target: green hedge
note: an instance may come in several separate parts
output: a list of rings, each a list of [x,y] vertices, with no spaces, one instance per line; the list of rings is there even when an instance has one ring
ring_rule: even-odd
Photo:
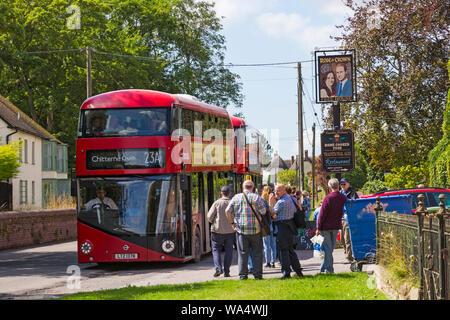
[[[430,169],[430,186],[440,187],[447,188],[450,186],[450,147],[449,138],[447,137],[446,139],[442,139],[435,148],[431,151],[429,155]]]
[[[447,94],[447,100],[446,107],[444,111],[443,124],[443,138],[439,142],[434,149],[430,151],[428,159],[430,164],[430,186],[449,188],[450,186],[450,117],[450,88]],[[450,60],[447,64],[449,75],[450,80]]]

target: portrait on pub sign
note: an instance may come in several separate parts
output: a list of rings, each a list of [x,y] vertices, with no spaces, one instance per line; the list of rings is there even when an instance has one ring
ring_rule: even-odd
[[[322,56],[318,57],[318,102],[328,102],[339,101],[343,102],[348,101],[354,101],[354,92],[355,82],[353,68],[353,55],[335,55],[333,56]]]

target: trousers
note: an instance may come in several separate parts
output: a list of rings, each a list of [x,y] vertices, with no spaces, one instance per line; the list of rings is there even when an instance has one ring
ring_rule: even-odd
[[[233,246],[235,237],[235,233],[222,234],[211,232],[211,240],[213,259],[216,270],[225,272],[225,274],[229,274],[232,262],[233,250]],[[222,263],[221,252],[223,246],[225,250],[224,255],[223,264]]]
[[[282,275],[289,276],[293,269],[297,274],[301,273],[301,266],[297,255],[294,249],[295,234],[294,234],[293,230],[296,230],[295,224],[291,221],[280,221],[276,223],[278,228],[277,241],[277,247],[279,250]]]
[[[333,273],[334,271],[333,262],[334,264],[333,257],[333,253],[336,243],[339,230],[321,230],[320,233],[324,238],[323,244],[322,244],[325,255],[323,260],[322,260],[320,268],[320,272],[324,272]]]
[[[265,259],[266,263],[275,263],[277,255],[276,241],[276,237],[272,234],[274,233],[272,232],[267,236],[263,238],[264,247]]]
[[[248,261],[250,250],[250,248],[252,252],[253,272],[255,279],[262,279],[263,263],[263,242],[261,233],[254,235],[247,235],[236,233],[236,242],[238,254],[238,263],[239,275],[240,279],[248,279]]]
[[[343,219],[342,221],[341,238],[341,243],[344,249],[345,257],[346,255],[347,260],[353,260],[352,247],[351,245],[350,234],[349,226],[347,221]]]

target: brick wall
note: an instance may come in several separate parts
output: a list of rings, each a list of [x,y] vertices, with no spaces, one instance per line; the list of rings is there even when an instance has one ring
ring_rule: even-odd
[[[58,210],[24,211],[18,212],[14,211],[6,212],[0,212],[0,250],[4,249],[15,248],[46,243],[65,241],[76,239],[77,229],[76,225],[77,221],[76,213],[76,209],[60,209]]]

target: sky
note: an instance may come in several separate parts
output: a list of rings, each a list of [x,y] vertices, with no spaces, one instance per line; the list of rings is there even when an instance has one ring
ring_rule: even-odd
[[[223,17],[222,22],[223,28],[222,32],[226,40],[226,48],[225,63],[244,64],[302,62],[304,129],[304,149],[312,155],[312,125],[316,122],[316,156],[320,155],[320,132],[325,129],[322,122],[322,105],[315,104],[314,77],[314,66],[312,62],[315,49],[333,49],[341,45],[330,38],[330,35],[338,36],[341,31],[334,26],[345,24],[352,11],[344,5],[342,0],[215,0],[215,9],[219,17]],[[284,159],[289,159],[298,153],[298,136],[297,63],[287,65],[256,67],[244,67],[234,66],[229,69],[241,77],[244,98],[242,110],[228,108],[230,114],[242,111],[247,123],[265,134],[275,151]],[[328,110],[328,104],[324,110]]]

